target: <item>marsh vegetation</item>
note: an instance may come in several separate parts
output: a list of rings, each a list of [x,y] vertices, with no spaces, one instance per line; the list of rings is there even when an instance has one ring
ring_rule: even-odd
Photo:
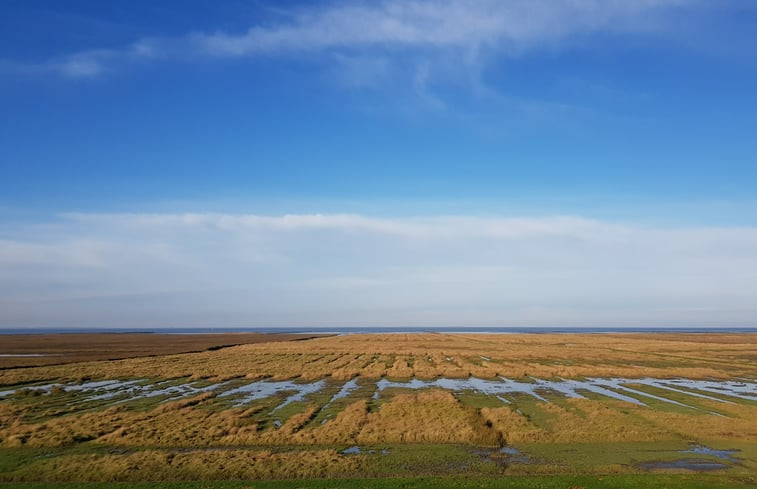
[[[631,476],[709,471],[708,480],[753,481],[757,468],[757,370],[754,360],[756,339],[749,335],[412,335],[349,335],[294,342],[276,341],[194,353],[0,370],[0,480],[22,482],[194,481],[432,476],[519,477]]]

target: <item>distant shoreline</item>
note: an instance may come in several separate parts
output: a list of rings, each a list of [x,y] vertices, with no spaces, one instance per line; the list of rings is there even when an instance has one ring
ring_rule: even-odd
[[[0,328],[0,335],[67,334],[178,334],[184,335],[225,334],[243,334],[247,333],[268,334],[315,334],[322,335],[388,333],[408,334],[417,333],[466,334],[604,334],[631,333],[740,334],[757,334],[757,327],[463,327],[458,327],[291,327],[276,328],[272,327],[220,328],[53,328]]]

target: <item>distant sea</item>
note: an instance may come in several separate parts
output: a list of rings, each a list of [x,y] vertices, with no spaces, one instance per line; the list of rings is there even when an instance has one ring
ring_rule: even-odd
[[[270,327],[228,328],[221,327],[193,328],[15,328],[0,329],[0,335],[19,334],[95,333],[133,333],[178,334],[262,333],[333,334],[388,333],[424,333],[431,332],[451,334],[487,333],[494,334],[509,334],[524,333],[535,334],[558,333],[731,333],[757,333],[757,327],[477,327],[473,326],[469,327],[461,326],[457,327],[282,327],[278,328]]]

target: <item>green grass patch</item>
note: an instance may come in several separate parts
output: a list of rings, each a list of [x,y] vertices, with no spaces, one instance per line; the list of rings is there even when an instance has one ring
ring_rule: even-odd
[[[387,447],[376,447],[377,453],[364,457],[361,467],[362,473],[375,477],[390,477],[420,475],[454,475],[462,473],[481,474],[500,474],[502,469],[486,458],[476,454],[470,446],[448,445],[392,445]],[[382,448],[389,450],[387,454],[379,453]]]
[[[423,477],[380,479],[335,479],[204,482],[116,483],[8,483],[3,486],[7,489],[111,489],[299,489],[436,489],[440,488],[459,489],[569,489],[573,488],[598,489],[728,489],[753,488],[757,484],[757,476],[738,477],[703,474],[670,475],[662,474],[639,475],[589,476],[475,477],[471,478],[451,477]]]
[[[663,460],[673,460],[681,458],[692,458],[691,454],[683,454],[679,451],[690,449],[690,445],[682,440],[670,440],[668,441],[608,443],[550,443],[524,444],[515,446],[533,457],[535,463],[552,464],[564,467],[565,471],[590,471],[597,467],[626,466],[630,468],[640,462]]]
[[[467,390],[463,391],[454,392],[455,397],[459,400],[462,405],[478,408],[490,407],[491,408],[498,408],[506,405],[507,404],[495,396],[475,391]]]
[[[357,382],[357,388],[349,393],[344,397],[335,400],[329,403],[332,396],[325,403],[311,422],[310,425],[315,426],[320,426],[326,419],[333,419],[350,404],[362,400],[370,401],[376,389],[375,381],[370,380],[366,380],[359,378]],[[333,394],[338,393],[344,384],[343,382]]]
[[[704,405],[700,402],[708,400],[666,389],[652,386],[637,384],[629,384],[628,386],[632,389],[668,399],[690,406],[696,410],[693,412],[688,409],[676,405],[655,400],[650,398],[649,402],[643,401],[651,407],[653,403],[660,403],[668,407],[668,410],[673,410],[670,408],[679,408],[678,411],[694,415],[709,415],[711,411],[723,415],[728,415],[725,411],[715,409],[711,406]],[[655,408],[659,407],[655,404]]]
[[[527,394],[515,393],[509,396],[512,402],[509,406],[512,409],[518,411],[522,414],[535,426],[546,430],[551,430],[552,424],[560,421],[555,414],[546,411],[539,406],[545,403]]]

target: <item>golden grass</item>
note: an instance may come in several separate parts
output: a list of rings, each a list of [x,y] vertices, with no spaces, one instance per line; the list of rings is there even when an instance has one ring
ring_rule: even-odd
[[[59,447],[86,440],[110,446],[159,447],[250,446],[264,446],[399,443],[453,443],[498,444],[498,432],[485,426],[486,420],[477,415],[476,410],[462,406],[451,393],[439,390],[396,395],[376,412],[368,412],[366,401],[357,401],[339,413],[336,418],[322,425],[305,428],[319,408],[313,405],[287,419],[280,428],[261,429],[255,417],[255,410],[238,408],[216,411],[202,409],[202,403],[212,397],[206,394],[190,399],[159,406],[151,411],[130,411],[122,407],[97,412],[64,416],[41,423],[24,423],[12,414],[6,417],[13,421],[0,427],[0,446]]]
[[[368,414],[365,424],[356,438],[358,443],[366,444],[387,443],[476,443],[493,444],[496,440],[496,435],[484,440],[481,431],[476,429],[478,424],[475,415],[468,410],[464,409],[451,393],[438,390],[432,390],[427,392],[402,394],[396,395],[391,402],[384,403],[378,412]]]
[[[12,403],[0,403],[0,446],[62,447],[89,440],[94,443],[112,446],[155,447],[260,446],[358,444],[437,443],[488,445],[531,443],[639,442],[644,441],[713,439],[754,441],[757,437],[757,406],[704,401],[728,413],[724,417],[708,414],[661,411],[612,400],[565,399],[564,406],[553,403],[530,403],[528,413],[520,413],[510,406],[477,409],[464,405],[450,392],[433,389],[414,393],[398,393],[371,413],[365,400],[354,401],[325,424],[314,425],[310,423],[320,407],[312,405],[290,417],[278,428],[259,425],[262,413],[256,408],[236,408],[219,411],[204,409],[203,404],[214,398],[209,394],[161,405],[150,411],[134,411],[121,407],[86,413],[63,416],[38,423],[21,422],[22,408]],[[530,419],[535,415],[547,420],[538,423]]]
[[[757,378],[757,362],[753,361],[757,347],[757,335],[661,335],[623,334],[583,335],[578,334],[512,335],[379,334],[335,336],[304,341],[282,341],[238,346],[222,350],[176,355],[20,369],[0,370],[0,384],[13,384],[42,379],[62,379],[148,377],[175,378],[182,377],[228,379],[234,377],[288,379],[292,378],[317,379],[333,375],[336,379],[348,379],[357,375],[367,378],[393,377],[398,378],[469,377],[492,378],[498,376],[516,378],[528,375],[544,378],[597,376],[642,377],[727,378],[738,377]],[[480,356],[489,357],[491,361],[481,361]]]
[[[728,416],[700,415],[688,415],[684,413],[653,410],[638,410],[638,416],[668,431],[689,439],[717,439],[753,441],[757,440],[757,407],[753,405],[735,404],[724,404],[713,401],[703,400],[701,404],[711,409],[725,412]]]
[[[508,443],[561,443],[658,441],[678,437],[670,431],[663,429],[657,423],[640,418],[639,413],[650,409],[614,401],[597,401],[582,399],[567,399],[570,410],[554,403],[540,403],[534,408],[544,412],[551,421],[548,429],[537,426],[524,415],[516,412],[508,407],[482,409],[482,415],[493,424],[494,428],[501,432]]]

